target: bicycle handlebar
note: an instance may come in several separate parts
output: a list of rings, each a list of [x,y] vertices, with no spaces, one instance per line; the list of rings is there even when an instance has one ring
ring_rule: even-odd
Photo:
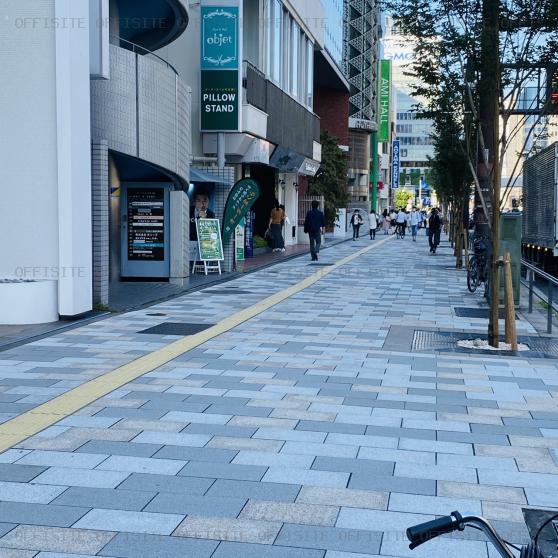
[[[408,538],[411,542],[408,548],[413,549],[426,542],[441,535],[449,533],[458,530],[462,531],[467,525],[471,525],[481,529],[487,537],[494,545],[496,549],[503,558],[515,558],[514,554],[511,552],[504,542],[491,525],[483,517],[471,516],[463,517],[457,511],[453,511],[450,516],[446,516],[414,526],[408,528],[406,532]]]
[[[455,510],[451,515],[443,517],[420,524],[408,528],[406,532],[408,538],[411,542],[408,548],[413,549],[425,542],[438,536],[458,530],[465,529],[461,526],[462,516]]]

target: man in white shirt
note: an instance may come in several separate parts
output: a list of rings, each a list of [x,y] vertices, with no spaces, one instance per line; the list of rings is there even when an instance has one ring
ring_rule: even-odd
[[[396,217],[396,226],[397,238],[402,238],[405,236],[406,220],[407,217],[405,212],[404,209],[400,209]]]
[[[410,216],[410,223],[412,234],[413,243],[414,242],[416,242],[417,232],[418,226],[422,218],[420,213],[417,211],[415,207],[413,207]]]

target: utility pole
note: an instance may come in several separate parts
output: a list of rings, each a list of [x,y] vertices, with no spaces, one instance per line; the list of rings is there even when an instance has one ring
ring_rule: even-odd
[[[481,43],[479,93],[479,104],[480,132],[483,136],[485,153],[479,145],[478,173],[481,191],[486,201],[490,203],[488,209],[491,214],[492,228],[491,226],[492,239],[490,285],[490,307],[488,331],[488,341],[491,346],[498,347],[499,337],[498,321],[499,307],[499,270],[498,266],[499,242],[500,194],[499,133],[500,62],[499,41],[499,22],[500,0],[484,0],[482,9],[483,23]],[[485,235],[488,230],[488,223],[480,227]]]

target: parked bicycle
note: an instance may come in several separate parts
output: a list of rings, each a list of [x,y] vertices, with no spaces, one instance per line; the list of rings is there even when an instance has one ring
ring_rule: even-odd
[[[473,240],[473,254],[468,262],[467,275],[467,288],[473,294],[481,284],[485,283],[485,296],[487,291],[489,275],[488,256],[488,243],[486,237],[478,237]]]
[[[558,514],[552,516],[542,523],[535,536],[527,546],[518,547],[504,540],[489,523],[486,519],[476,516],[470,516],[462,517],[459,512],[455,511],[449,515],[408,528],[406,534],[411,543],[408,547],[412,550],[424,543],[441,535],[457,531],[463,531],[467,526],[484,532],[489,541],[493,544],[499,554],[504,558],[518,558],[512,551],[512,548],[520,553],[519,558],[551,558],[557,554],[553,553],[545,557],[539,544],[539,538],[545,527],[552,523],[553,532],[551,536],[552,544],[555,550],[556,526],[552,522],[558,518]]]

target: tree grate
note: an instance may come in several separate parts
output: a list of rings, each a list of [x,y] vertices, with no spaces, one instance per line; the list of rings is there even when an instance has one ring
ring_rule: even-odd
[[[481,334],[473,332],[451,332],[418,330],[414,331],[411,351],[421,351],[430,352],[434,351],[473,354],[478,356],[501,355],[509,355],[518,356],[526,358],[549,358],[556,359],[558,356],[558,339],[554,338],[550,338],[529,336],[518,336],[518,342],[523,343],[529,346],[530,350],[516,353],[509,351],[493,351],[463,348],[457,346],[457,341],[461,340],[474,339],[478,337],[485,338],[485,333]]]

